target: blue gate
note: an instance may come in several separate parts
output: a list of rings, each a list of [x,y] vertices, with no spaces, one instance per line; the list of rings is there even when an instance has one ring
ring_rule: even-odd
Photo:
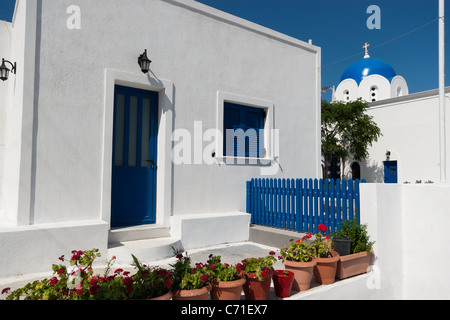
[[[352,180],[314,179],[253,179],[247,183],[247,212],[252,215],[251,220],[253,224],[300,232],[316,233],[318,225],[325,224],[331,232],[340,230],[341,220],[351,220],[356,216],[359,224],[360,220],[360,205],[359,180]]]

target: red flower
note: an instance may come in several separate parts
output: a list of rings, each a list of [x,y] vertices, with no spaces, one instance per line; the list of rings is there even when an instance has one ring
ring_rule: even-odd
[[[236,270],[239,271],[241,271],[243,269],[243,265],[240,263],[239,262],[236,266]]]
[[[212,264],[214,265],[210,265],[211,269],[214,269],[212,270],[216,269],[216,265]]]
[[[183,258],[183,255],[181,254],[179,254],[175,256],[177,257],[175,258],[179,259]]]
[[[261,271],[261,277],[264,278],[267,276],[267,273],[263,271],[262,273]]]
[[[53,277],[50,281],[50,285],[54,285],[58,283],[58,279],[55,277]]]
[[[328,229],[326,226],[327,225],[321,224],[318,226],[318,230],[325,233]]]
[[[123,284],[126,286],[131,286],[132,282],[132,279],[130,277],[126,277],[122,279]]]
[[[84,290],[82,289],[78,289],[77,291],[76,289],[76,294],[79,295],[80,295],[84,294]]]
[[[157,275],[160,276],[165,276],[167,273],[168,272],[162,269],[160,269],[157,271]]]
[[[172,285],[172,281],[169,279],[168,278],[165,282],[165,286],[166,288],[170,288]]]
[[[100,290],[100,286],[98,285],[94,285],[90,287],[89,291],[91,295],[97,296],[97,294],[98,294]]]
[[[118,268],[120,269],[116,269],[114,272],[114,273],[119,274],[124,271],[122,270],[124,269]]]
[[[8,288],[3,289],[1,293],[2,294],[6,294],[12,289],[8,287]]]
[[[270,251],[269,253],[270,255],[274,255],[277,254],[273,251]]]
[[[89,283],[89,285],[93,286],[97,285],[98,281],[97,279],[92,279]]]

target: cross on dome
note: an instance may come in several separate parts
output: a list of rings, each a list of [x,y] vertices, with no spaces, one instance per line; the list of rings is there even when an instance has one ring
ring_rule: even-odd
[[[368,52],[368,48],[370,47],[370,44],[366,42],[364,46],[363,47],[365,50],[365,54],[364,59],[366,59],[370,58],[370,56]]]

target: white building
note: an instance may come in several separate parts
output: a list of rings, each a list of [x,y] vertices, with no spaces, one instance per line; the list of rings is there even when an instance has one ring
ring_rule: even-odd
[[[105,259],[114,252],[120,260],[120,248],[129,248],[144,260],[154,254],[161,258],[171,254],[171,244],[186,249],[222,243],[247,240],[250,217],[246,212],[246,181],[257,177],[320,177],[320,70],[321,52],[319,48],[190,0],[111,1],[70,0],[49,1],[17,0],[13,23],[0,23],[1,57],[16,63],[17,71],[0,85],[0,277],[32,272],[46,271],[58,256],[77,250],[99,248]],[[257,135],[260,148],[256,154],[238,154],[224,148],[226,136],[222,131],[232,128],[252,128],[265,130]],[[149,73],[142,73],[137,59],[146,50],[151,62]],[[232,112],[240,112],[240,118],[233,120]]]
[[[378,142],[374,143],[369,150],[370,156],[361,163],[350,161],[346,166],[345,177],[350,178],[355,178],[365,179],[369,182],[403,183],[430,182],[436,183],[440,181],[440,171],[439,94],[438,89],[429,91],[410,94],[405,79],[396,73],[390,65],[380,60],[370,58],[367,51],[368,45],[366,42],[366,56],[346,69],[332,99],[340,101],[351,101],[361,98],[369,103],[368,114],[373,117],[373,121],[380,127],[382,134]],[[450,98],[449,87],[446,91],[446,97]],[[448,151],[448,137],[446,146]],[[447,119],[446,128],[449,124]]]

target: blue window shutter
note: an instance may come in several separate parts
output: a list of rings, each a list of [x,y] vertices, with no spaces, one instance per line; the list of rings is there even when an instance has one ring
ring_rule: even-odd
[[[255,108],[229,103],[225,103],[224,106],[224,156],[256,157],[259,158],[263,156],[263,138],[260,134],[260,129],[264,129],[264,113],[262,108]],[[227,154],[227,130],[231,130],[230,129],[235,131],[241,129],[240,133],[244,133],[244,135],[239,138],[245,139],[243,150],[239,150],[239,143],[238,134],[234,135],[233,148],[233,154]]]

